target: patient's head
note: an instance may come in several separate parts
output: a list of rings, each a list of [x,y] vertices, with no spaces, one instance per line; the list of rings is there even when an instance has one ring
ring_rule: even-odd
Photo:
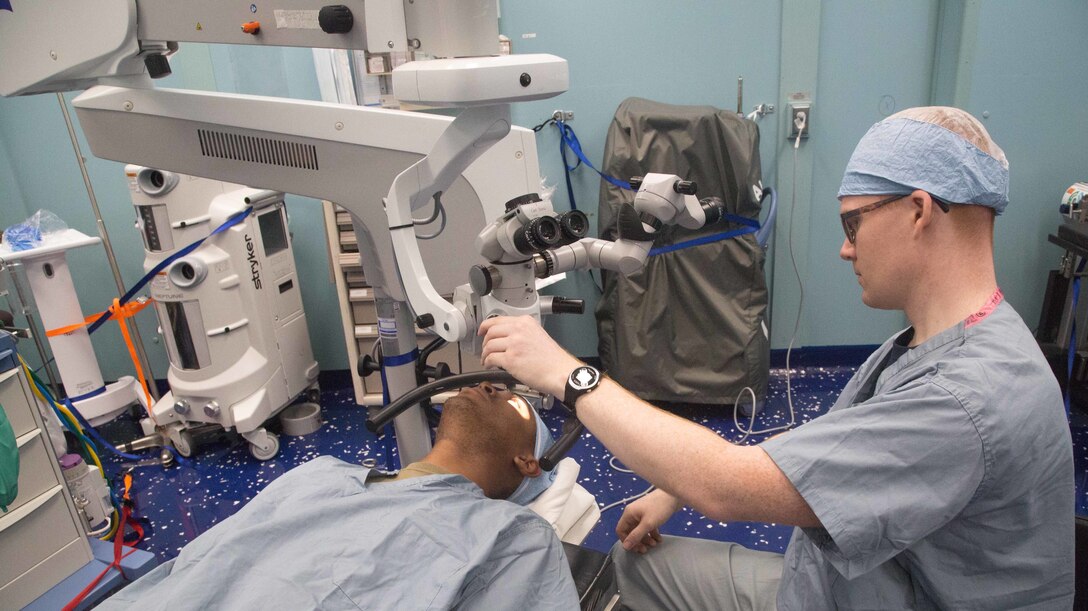
[[[507,498],[518,486],[524,477],[540,476],[540,469],[534,450],[536,427],[534,412],[525,399],[518,395],[485,382],[478,386],[467,388],[445,402],[437,433],[435,449],[429,460],[446,460],[448,466],[475,481],[490,498]]]

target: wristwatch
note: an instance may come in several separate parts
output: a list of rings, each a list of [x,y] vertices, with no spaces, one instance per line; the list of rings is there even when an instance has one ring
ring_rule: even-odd
[[[576,401],[582,396],[594,390],[599,384],[601,380],[601,374],[595,367],[584,365],[573,370],[569,376],[566,384],[563,401],[564,405],[572,412],[570,413],[577,415],[575,405]]]

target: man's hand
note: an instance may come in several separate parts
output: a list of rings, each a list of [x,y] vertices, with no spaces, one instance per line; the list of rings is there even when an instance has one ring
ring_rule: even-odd
[[[659,529],[681,506],[680,500],[659,489],[627,506],[617,525],[616,532],[625,550],[643,554],[662,540]]]
[[[569,374],[582,363],[560,347],[543,329],[535,319],[529,316],[515,317],[498,317],[487,319],[480,325],[478,334],[483,336],[482,363],[486,368],[503,368],[527,386],[562,398]]]

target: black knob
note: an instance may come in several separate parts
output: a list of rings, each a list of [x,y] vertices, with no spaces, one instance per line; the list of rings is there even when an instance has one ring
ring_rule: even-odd
[[[170,75],[172,72],[167,56],[162,54],[146,55],[144,59],[145,66],[149,74],[152,79],[158,79]]]
[[[571,299],[555,296],[552,300],[552,304],[551,308],[553,314],[583,314],[585,310],[585,302],[581,299]]]
[[[496,269],[488,266],[476,265],[469,269],[470,286],[475,293],[481,296],[490,294],[494,287],[495,281]]]
[[[529,193],[509,200],[505,205],[505,211],[510,212],[525,204],[534,203],[542,201],[538,193]]]
[[[643,181],[643,177],[639,176],[635,176],[637,177],[632,177],[629,181],[631,188],[636,191],[640,189]]]
[[[354,24],[354,18],[350,8],[343,5],[330,5],[321,8],[318,15],[320,28],[325,32],[331,34],[341,34],[350,32]]]
[[[679,180],[675,182],[673,187],[675,192],[686,195],[696,195],[697,191],[697,183],[693,181]]]
[[[379,362],[368,354],[365,355],[358,361],[357,368],[358,375],[365,377],[380,370],[381,366]]]
[[[531,84],[532,80],[531,76],[527,73],[521,73],[519,81],[523,87],[527,87]]]
[[[418,327],[426,329],[434,325],[435,321],[433,315],[428,313],[426,313],[416,317],[415,322]]]
[[[448,377],[452,375],[452,370],[448,364],[444,362],[438,362],[433,369],[432,376],[435,380],[439,380]]]

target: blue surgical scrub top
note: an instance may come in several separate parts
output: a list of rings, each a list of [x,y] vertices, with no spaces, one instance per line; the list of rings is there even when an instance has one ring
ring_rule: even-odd
[[[1013,308],[1002,300],[987,314],[977,315],[911,349],[881,371],[895,338],[890,339],[859,369],[828,413],[761,446],[784,472],[820,520],[823,528],[796,529],[788,547],[778,598],[779,609],[1070,609],[1074,591],[1074,489],[1071,441],[1060,389],[1033,337]]]
[[[578,597],[561,544],[550,525],[530,510],[507,501],[487,499],[480,488],[461,475],[431,475],[396,481],[367,481],[371,470],[329,457],[320,457],[280,476],[241,510],[186,545],[177,558],[161,566],[113,596],[99,609],[323,609],[414,610],[459,608],[489,610],[578,609]]]

